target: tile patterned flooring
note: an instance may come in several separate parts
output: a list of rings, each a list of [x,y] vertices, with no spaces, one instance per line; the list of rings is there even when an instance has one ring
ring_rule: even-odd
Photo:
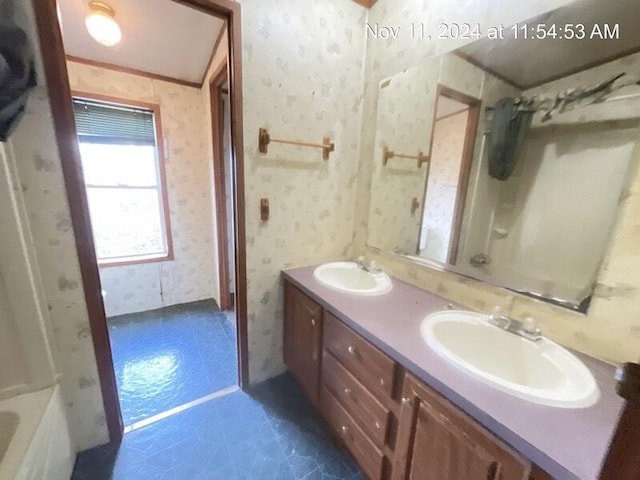
[[[238,390],[200,404],[125,434],[120,448],[110,445],[93,448],[79,454],[71,480],[365,480],[349,455],[333,442],[315,411],[293,378],[286,374],[256,386],[248,393]],[[140,313],[109,318],[110,334],[120,398],[125,424],[130,425],[186,403],[237,384],[235,332],[232,321],[209,300]]]
[[[116,376],[124,424],[128,426],[209,394],[237,384],[237,362],[235,329],[227,314],[219,310],[213,299],[172,306],[145,312],[116,316],[108,320]]]
[[[192,408],[143,428],[126,434],[119,450],[111,446],[98,447],[81,453],[78,457],[72,480],[318,480],[364,480],[364,476],[349,456],[332,441],[317,414],[291,376],[286,374],[258,385],[248,393],[238,391]]]

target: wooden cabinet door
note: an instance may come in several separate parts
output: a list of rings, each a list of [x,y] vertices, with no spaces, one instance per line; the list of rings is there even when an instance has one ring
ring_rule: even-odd
[[[529,477],[530,465],[498,440],[413,376],[407,374],[404,387],[397,447],[393,475],[394,480],[525,480]]]
[[[283,348],[284,360],[312,401],[317,404],[319,393],[319,385],[321,354],[322,310],[321,306],[288,282],[285,285],[285,310]]]

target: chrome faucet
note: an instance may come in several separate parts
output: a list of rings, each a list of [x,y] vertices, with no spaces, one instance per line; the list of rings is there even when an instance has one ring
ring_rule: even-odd
[[[531,341],[538,341],[543,338],[541,330],[537,325],[537,322],[531,317],[526,317],[523,322],[501,314],[501,310],[500,307],[495,307],[492,314],[489,316],[488,323],[501,329]]]
[[[376,261],[374,260],[367,261],[364,256],[359,256],[357,261],[358,266],[365,271],[373,274],[377,274],[382,272],[382,268],[378,265]]]

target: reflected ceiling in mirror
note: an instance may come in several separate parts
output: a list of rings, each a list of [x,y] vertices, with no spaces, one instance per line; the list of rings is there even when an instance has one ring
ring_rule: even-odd
[[[597,43],[576,54],[576,43],[558,40],[541,42],[507,37],[500,41],[483,39],[379,82],[375,139],[367,245],[378,249],[404,255],[433,267],[442,268],[584,311],[587,307],[615,222],[619,201],[629,182],[630,165],[637,161],[640,126],[640,53],[634,53],[640,41],[633,29],[620,29],[620,42]],[[597,14],[574,16],[589,28],[594,22],[627,25],[627,15],[640,16],[640,8],[624,1],[596,2],[585,0],[522,24],[532,29],[538,22],[565,21],[576,6],[597,3]]]

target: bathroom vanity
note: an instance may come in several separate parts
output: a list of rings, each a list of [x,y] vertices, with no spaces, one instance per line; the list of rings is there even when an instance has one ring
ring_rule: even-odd
[[[431,350],[421,338],[420,323],[426,315],[447,308],[447,300],[395,279],[391,293],[373,297],[361,297],[335,292],[314,279],[312,266],[284,271],[285,285],[284,359],[286,363],[334,433],[352,454],[370,479],[513,480],[596,480],[622,405],[615,393],[613,368],[588,358],[580,357],[593,373],[602,393],[595,405],[587,408],[567,409],[534,404],[494,389],[457,370]]]

